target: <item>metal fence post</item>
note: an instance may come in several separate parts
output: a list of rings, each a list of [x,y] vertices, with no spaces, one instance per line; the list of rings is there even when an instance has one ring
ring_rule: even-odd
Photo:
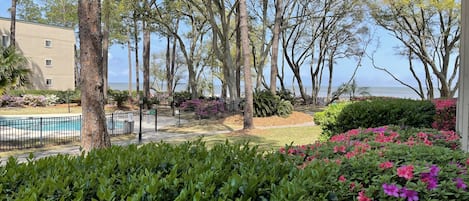
[[[155,106],[155,132],[157,132],[157,109]]]
[[[80,124],[79,139],[81,143],[82,135],[82,128],[83,124],[82,119],[82,115],[79,115]]]
[[[114,117],[114,113],[112,111],[111,116],[111,135],[114,135],[114,124],[115,126],[113,115]]]
[[[43,119],[44,118],[40,117],[40,144],[42,147],[43,143],[43,136],[42,129],[43,123]]]

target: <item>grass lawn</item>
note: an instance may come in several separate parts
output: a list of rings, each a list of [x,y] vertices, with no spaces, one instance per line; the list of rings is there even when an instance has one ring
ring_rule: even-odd
[[[319,137],[321,130],[319,126],[305,126],[301,127],[291,127],[279,128],[259,129],[255,129],[246,133],[239,131],[233,132],[226,134],[221,134],[203,137],[203,141],[205,141],[208,146],[212,146],[217,143],[225,143],[226,140],[233,143],[241,143],[249,141],[250,145],[258,145],[260,149],[265,151],[276,150],[287,145],[297,145],[310,144],[315,142]]]

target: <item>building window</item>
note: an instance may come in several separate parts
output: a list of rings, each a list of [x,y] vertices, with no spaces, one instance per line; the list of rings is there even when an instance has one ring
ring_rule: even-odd
[[[46,48],[47,47],[48,48],[52,47],[52,42],[53,41],[49,40],[46,39],[44,44]]]
[[[4,47],[8,47],[9,45],[9,36],[7,35],[2,35],[2,46]]]
[[[46,59],[45,62],[46,67],[51,67],[52,65],[52,59]]]
[[[46,79],[46,86],[48,87],[52,87],[52,79]]]

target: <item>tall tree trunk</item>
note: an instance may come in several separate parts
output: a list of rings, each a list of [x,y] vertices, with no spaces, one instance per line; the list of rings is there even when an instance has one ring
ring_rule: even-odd
[[[139,63],[138,44],[138,21],[137,15],[134,10],[133,18],[134,32],[134,36],[135,54],[135,60],[136,78],[136,90],[137,92],[136,97],[138,103],[140,100],[140,91],[139,86],[140,88],[139,71]]]
[[[80,51],[81,75],[81,98],[83,121],[82,129],[81,146],[86,153],[95,148],[102,148],[109,147],[111,144],[106,125],[106,119],[104,109],[103,73],[102,62],[102,54],[101,15],[101,7],[100,0],[81,0],[78,5],[79,27]]]
[[[148,99],[150,95],[150,35],[150,30],[146,21],[144,21],[143,26],[144,35],[143,36],[143,92],[144,100]],[[144,107],[148,109],[147,101],[144,101]]]
[[[249,47],[248,30],[247,15],[246,0],[240,0],[239,4],[240,12],[240,24],[241,34],[242,48],[243,58],[245,89],[245,97],[246,99],[244,109],[244,118],[243,129],[250,129],[254,128],[253,121],[253,97],[252,90],[251,69],[250,60]]]
[[[240,98],[241,94],[241,70],[242,62],[241,64],[242,55],[241,38],[240,19],[240,6],[238,3],[237,10],[238,14],[236,17],[236,58],[235,62],[236,70],[236,82],[237,94]]]
[[[173,90],[173,76],[171,68],[171,53],[170,42],[170,38],[168,35],[167,39],[166,54],[165,53],[166,65],[166,72],[167,86],[167,90],[169,97],[172,97],[173,93],[172,88]]]
[[[331,54],[329,58],[328,68],[329,70],[329,76],[327,92],[327,97],[325,103],[326,101],[326,103],[330,101],[332,97],[332,87],[333,71],[333,55]]]
[[[103,88],[104,92],[104,99],[106,104],[107,102],[108,81],[108,60],[109,40],[110,20],[110,0],[105,0],[103,1],[104,5],[104,15],[103,20],[104,18],[103,37],[103,65],[103,70],[104,74],[103,79],[104,84]]]
[[[11,47],[15,47],[16,45],[16,36],[15,38],[16,32],[16,6],[17,0],[12,0],[11,5],[11,11],[10,9],[11,16],[10,33],[10,45]]]
[[[278,72],[278,53],[279,49],[278,47],[279,45],[280,27],[282,19],[282,0],[276,0],[275,7],[276,12],[275,17],[273,33],[272,51],[271,62],[270,84],[270,90],[272,94],[276,94],[276,80]]]
[[[131,45],[131,35],[130,26],[127,26],[127,37],[128,55],[128,90],[129,100],[131,100],[132,94],[132,69],[131,54],[132,50]],[[130,102],[131,104],[131,101]]]

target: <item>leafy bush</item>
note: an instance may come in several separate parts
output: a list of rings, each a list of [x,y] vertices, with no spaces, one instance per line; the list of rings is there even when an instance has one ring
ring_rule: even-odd
[[[257,117],[267,117],[276,115],[281,116],[285,116],[283,117],[290,115],[293,111],[293,107],[290,102],[286,100],[282,100],[280,97],[273,94],[268,90],[264,90],[260,91],[256,91],[253,95],[253,102],[254,116]]]
[[[338,117],[344,108],[350,104],[352,103],[350,102],[343,102],[339,103],[335,103],[330,105],[324,110],[320,112],[316,112],[314,115],[314,119],[315,123],[321,127],[322,131],[322,136],[326,139],[327,139],[334,134],[340,133],[337,128],[339,127],[337,120]]]
[[[50,105],[57,104],[59,100],[59,97],[54,94],[49,94],[45,96],[46,101],[46,105]]]
[[[180,107],[180,105],[184,102],[188,100],[191,100],[192,96],[190,92],[188,91],[182,91],[180,92],[174,92],[173,95],[173,100],[176,107]]]
[[[23,96],[23,104],[25,105],[34,107],[39,106],[47,106],[47,100],[45,96],[41,95],[37,96],[28,94]]]
[[[393,125],[430,128],[435,114],[435,106],[429,101],[421,101],[406,99],[391,99],[387,100],[379,99],[373,99],[375,100],[355,102],[343,108],[343,109],[337,117],[337,121],[333,128],[334,133],[341,133],[351,129],[363,127],[365,128],[370,127],[376,127],[386,125]]]
[[[308,189],[315,192],[311,196],[304,195],[302,191],[291,191],[291,185],[301,185],[310,176],[309,185],[331,183],[328,174],[301,175],[295,183],[290,182],[292,176],[299,175],[299,171],[281,154],[259,152],[256,147],[251,147],[246,144],[220,144],[208,149],[199,141],[186,143],[179,145],[171,145],[163,143],[139,146],[133,145],[92,151],[88,154],[75,157],[61,155],[38,160],[34,162],[19,165],[15,159],[10,158],[7,164],[0,168],[2,172],[0,194],[0,200],[194,200],[249,200],[286,200],[287,196],[298,200],[305,196],[309,197],[326,194],[328,190],[324,187]],[[327,173],[329,165],[325,165],[321,171]]]
[[[280,99],[288,101],[292,104],[296,103],[295,102],[295,97],[291,91],[287,89],[283,90],[277,90],[276,93],[280,98]]]
[[[108,92],[109,96],[116,102],[117,107],[121,107],[123,106],[124,102],[128,100],[129,96],[127,91],[113,90],[109,89]]]
[[[188,100],[182,103],[180,108],[184,111],[188,111],[195,112],[196,116],[200,118],[208,118],[213,117],[225,112],[225,103],[219,100],[194,99],[192,100]]]
[[[278,102],[277,109],[277,115],[283,117],[287,117],[291,114],[292,114],[294,108],[290,101],[286,100],[281,100]]]
[[[434,122],[432,123],[432,127],[439,130],[455,130],[456,122],[456,107],[457,99],[437,99],[432,101],[434,104],[436,109],[436,113],[434,118]]]
[[[18,97],[7,95],[2,95],[1,98],[0,106],[3,107],[18,107],[23,106],[23,99],[22,97]]]
[[[336,182],[337,186],[329,186],[330,192],[342,200],[469,200],[469,194],[467,187],[469,177],[467,170],[469,163],[468,154],[458,150],[451,150],[459,147],[459,136],[454,132],[430,130],[420,130],[416,129],[402,130],[397,127],[380,127],[365,129],[355,129],[332,137],[329,142],[282,148],[279,152],[296,159],[296,164],[300,169],[304,169],[306,175],[309,170],[308,166],[320,162],[324,164],[336,163],[339,168],[335,176],[330,175]]]

